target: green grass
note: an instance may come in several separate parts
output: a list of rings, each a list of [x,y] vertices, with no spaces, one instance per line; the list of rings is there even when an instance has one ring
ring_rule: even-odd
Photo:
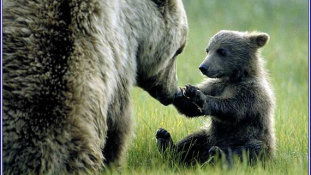
[[[238,164],[232,170],[227,170],[221,166],[213,167],[212,166],[187,168],[169,163],[157,151],[155,143],[155,131],[161,127],[169,129],[175,142],[209,123],[208,117],[189,119],[178,114],[172,106],[164,107],[141,89],[135,88],[132,93],[133,109],[133,115],[135,119],[135,128],[133,137],[130,143],[123,169],[121,174],[147,174],[151,175],[164,174],[211,174],[215,175],[226,174],[246,175],[251,174],[274,174],[281,175],[290,174],[299,175],[308,173],[308,85],[307,81],[308,75],[308,0],[289,0],[285,1],[275,0],[241,0],[237,1],[225,0],[183,0],[187,14],[190,30],[187,46],[184,52],[178,59],[178,69],[179,85],[200,83],[204,78],[198,69],[205,56],[205,48],[210,38],[220,30],[224,29],[244,31],[250,31],[254,30],[266,32],[271,36],[270,42],[262,49],[262,54],[266,61],[266,69],[270,72],[271,82],[274,87],[277,100],[277,106],[275,116],[275,125],[277,141],[277,150],[275,158],[267,162],[266,166],[260,166],[250,167],[243,164]],[[109,170],[109,174],[118,174],[116,170]]]

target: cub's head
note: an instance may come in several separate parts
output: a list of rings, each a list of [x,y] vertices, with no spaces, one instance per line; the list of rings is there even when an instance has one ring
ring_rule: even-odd
[[[205,59],[201,64],[199,68],[203,74],[211,78],[228,78],[233,79],[240,78],[244,76],[256,76],[258,67],[258,63],[257,50],[265,45],[269,39],[269,35],[265,33],[254,32],[250,33],[246,32],[228,31],[223,30],[219,32],[211,38],[207,48],[206,49],[207,55]]]
[[[137,7],[137,10],[141,10],[141,15],[139,15],[140,29],[138,36],[139,46],[137,53],[137,85],[147,91],[152,96],[158,100],[164,105],[168,105],[172,103],[177,95],[180,95],[181,93],[178,87],[178,83],[176,71],[176,60],[178,55],[182,52],[185,47],[188,29],[186,14],[181,0],[142,0],[144,5]]]

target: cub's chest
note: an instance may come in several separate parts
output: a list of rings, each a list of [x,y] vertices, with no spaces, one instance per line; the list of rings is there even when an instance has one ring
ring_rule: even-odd
[[[218,86],[218,88],[214,90],[214,93],[210,95],[217,97],[228,98],[233,97],[236,91],[236,88],[233,86],[228,85],[224,85],[222,86]]]

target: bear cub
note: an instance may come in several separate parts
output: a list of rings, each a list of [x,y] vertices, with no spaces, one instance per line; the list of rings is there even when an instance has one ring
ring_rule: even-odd
[[[269,39],[269,35],[265,33],[254,32],[250,33],[246,32],[228,31],[223,30],[219,32],[211,38],[207,48],[206,47],[207,56],[199,68],[201,72],[210,78],[197,86],[188,85],[182,89],[184,95],[175,99],[174,104],[178,111],[188,117],[194,117],[206,115],[211,117],[211,125],[183,139],[176,144],[174,144],[169,132],[164,129],[159,129],[156,134],[157,144],[160,152],[165,153],[167,149],[175,152],[178,156],[178,160],[185,164],[204,163],[213,159],[216,155],[223,158],[227,162],[232,165],[234,156],[239,157],[241,161],[244,156],[251,162],[267,157],[271,157],[275,150],[274,117],[274,109],[275,103],[274,94],[267,78],[267,75],[263,67],[262,59],[258,50],[266,44]]]

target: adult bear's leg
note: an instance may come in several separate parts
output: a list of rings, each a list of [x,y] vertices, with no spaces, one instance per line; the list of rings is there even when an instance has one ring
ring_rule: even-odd
[[[211,144],[209,142],[209,136],[207,132],[208,131],[202,130],[197,132],[186,137],[174,145],[169,133],[165,130],[163,129],[158,130],[156,137],[157,139],[157,144],[160,151],[162,152],[168,148],[170,146],[175,153],[173,154],[177,156],[176,158],[182,163],[189,164],[193,164],[197,162],[202,163],[208,160],[209,156],[208,152],[211,147]]]
[[[108,115],[109,115],[107,123],[108,127],[107,138],[105,147],[103,151],[105,164],[108,165],[115,164],[113,165],[119,166],[120,164],[126,148],[126,144],[132,133],[132,125],[131,106],[129,97],[128,95],[127,99],[123,98],[119,98],[122,99],[117,102],[119,103],[115,103],[110,107],[114,109],[109,109]]]

